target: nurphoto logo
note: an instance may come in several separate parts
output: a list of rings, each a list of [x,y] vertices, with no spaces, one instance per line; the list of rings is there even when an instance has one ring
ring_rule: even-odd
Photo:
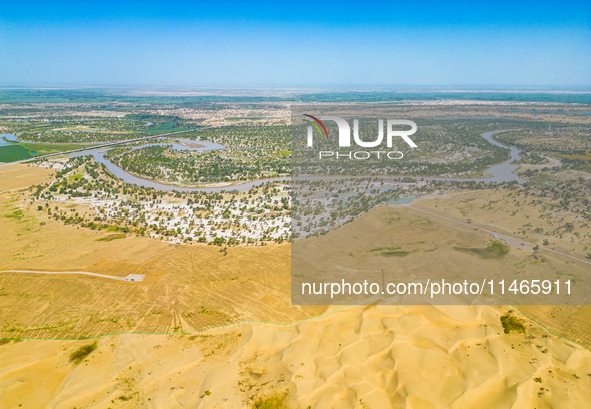
[[[333,121],[337,124],[339,133],[338,140],[339,147],[351,147],[351,128],[348,122],[343,118],[336,116],[322,116],[318,118],[308,114],[303,114],[311,120],[304,120],[311,124],[307,128],[307,147],[313,147],[314,131],[314,127],[322,137],[323,136],[330,140],[328,133],[323,121]],[[418,147],[410,137],[416,132],[417,126],[415,122],[409,120],[387,119],[386,126],[386,146],[392,149],[392,142],[394,137],[400,137],[412,148]],[[373,155],[377,158],[386,157],[389,159],[402,159],[403,153],[399,151],[358,151],[345,154],[334,151],[319,151],[319,159],[331,157],[363,160],[368,159]],[[353,138],[356,145],[363,148],[375,148],[381,145],[384,139],[384,119],[378,119],[378,135],[376,139],[372,141],[362,141],[359,135],[359,119],[353,119]],[[411,130],[403,130],[393,129],[398,125],[403,125],[410,126]]]

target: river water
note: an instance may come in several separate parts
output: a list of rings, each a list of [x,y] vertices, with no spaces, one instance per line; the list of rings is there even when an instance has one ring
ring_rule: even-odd
[[[240,183],[229,184],[213,187],[195,187],[191,188],[168,185],[136,177],[120,168],[104,157],[111,148],[100,148],[69,154],[73,157],[92,155],[97,162],[104,164],[112,174],[127,183],[163,191],[191,192],[198,191],[206,193],[211,193],[236,190],[242,192],[269,182],[283,181],[290,180],[290,177],[264,179]],[[487,183],[516,181],[520,183],[526,183],[525,179],[521,178],[514,173],[518,166],[511,163],[520,159],[519,150],[515,148],[503,145],[491,138],[493,134],[504,132],[508,132],[513,130],[500,130],[498,131],[485,132],[482,136],[486,141],[496,146],[510,150],[510,159],[504,163],[490,167],[486,172],[489,177],[485,178],[462,178],[410,177],[416,180],[451,181],[470,181]],[[175,139],[179,142],[201,145],[201,147],[190,146],[177,143],[155,143],[133,147],[132,150],[143,148],[149,146],[157,146],[170,145],[175,149],[182,150],[201,151],[225,149],[226,146],[211,142],[197,140]],[[16,134],[0,134],[0,146],[7,144],[1,137],[14,141],[18,141]],[[308,180],[316,178],[312,177],[295,178]],[[318,177],[324,179],[333,179],[330,177]],[[379,178],[389,178],[387,175]]]
[[[91,154],[94,158],[96,162],[104,164],[109,171],[114,175],[125,182],[139,186],[151,188],[162,191],[168,191],[191,192],[198,191],[206,193],[214,193],[224,191],[236,190],[241,192],[249,190],[254,186],[258,186],[271,181],[283,181],[290,178],[280,178],[265,180],[258,180],[235,184],[226,184],[225,186],[209,187],[197,187],[191,188],[174,186],[160,183],[136,177],[120,168],[104,157],[109,148],[102,148],[94,150],[88,150],[71,154],[71,157],[85,156]],[[178,143],[155,143],[138,146],[131,148],[134,150],[150,146],[171,146],[175,149],[193,151],[202,151],[226,149],[226,146],[212,142],[198,140],[176,139],[176,141],[196,145],[202,145],[202,147],[197,147],[185,145]]]
[[[0,146],[8,146],[13,145],[9,142],[14,142],[25,143],[25,141],[19,141],[18,138],[17,134],[3,133],[1,134],[0,135]]]
[[[487,178],[469,178],[465,179],[455,178],[424,178],[425,180],[444,181],[469,181],[489,183],[494,182],[500,183],[505,182],[516,181],[519,183],[524,183],[528,180],[519,177],[514,172],[520,166],[512,164],[515,161],[521,158],[519,154],[520,150],[516,148],[506,146],[492,139],[492,135],[497,133],[513,131],[514,130],[500,130],[483,133],[482,136],[485,140],[493,145],[510,150],[510,159],[502,164],[492,166],[485,172],[490,176]]]

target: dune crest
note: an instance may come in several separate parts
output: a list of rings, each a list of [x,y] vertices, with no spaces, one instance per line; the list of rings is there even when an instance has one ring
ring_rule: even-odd
[[[280,408],[451,408],[460,408],[587,407],[591,397],[591,352],[578,345],[550,334],[508,307],[472,306],[408,306],[383,305],[350,307],[325,316],[290,325],[244,324],[184,335],[124,335],[103,337],[98,342],[98,348],[77,366],[69,361],[70,353],[91,341],[31,341],[11,342],[0,347],[3,358],[0,380],[2,401],[9,406],[70,408],[74,407],[174,407],[178,405],[201,408],[250,407],[267,399]],[[508,313],[520,318],[527,329],[523,333],[504,331],[499,317]]]

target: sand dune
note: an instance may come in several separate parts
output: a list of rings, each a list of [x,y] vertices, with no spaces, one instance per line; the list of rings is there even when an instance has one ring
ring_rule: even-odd
[[[407,306],[383,305],[346,308],[322,317],[286,326],[254,323],[231,326],[205,332],[172,336],[160,335],[127,335],[103,337],[98,342],[98,348],[77,366],[69,362],[69,353],[92,341],[31,341],[11,342],[0,347],[2,358],[0,397],[4,407],[97,408],[167,407],[232,408],[252,407],[257,400],[274,399],[274,407],[299,408],[515,408],[587,408],[591,399],[591,352],[578,345],[557,337],[525,319],[526,333],[504,334],[499,317],[510,309],[485,306]]]

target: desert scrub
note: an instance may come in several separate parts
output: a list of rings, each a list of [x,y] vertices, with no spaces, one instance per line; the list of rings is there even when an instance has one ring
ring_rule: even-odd
[[[288,395],[285,393],[283,394],[277,394],[269,395],[257,398],[254,402],[252,408],[255,409],[289,409],[289,407],[285,401]]]
[[[499,241],[493,241],[488,244],[486,248],[482,249],[478,248],[470,248],[454,247],[454,250],[476,255],[482,259],[497,259],[509,253],[510,247],[504,244]]]
[[[524,333],[526,329],[525,327],[519,318],[507,314],[502,316],[501,316],[500,320],[504,330],[504,334],[508,334],[512,331],[516,331],[520,333]]]
[[[91,344],[83,346],[79,348],[74,352],[70,355],[70,362],[72,362],[76,365],[78,364],[94,351],[97,347],[97,343],[96,341]]]

